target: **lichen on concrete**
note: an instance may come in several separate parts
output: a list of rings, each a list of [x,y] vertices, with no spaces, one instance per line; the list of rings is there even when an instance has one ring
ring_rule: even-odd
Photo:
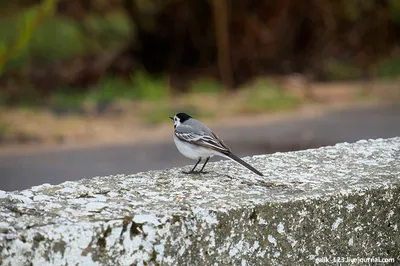
[[[59,185],[45,184],[21,191],[10,192],[0,191],[0,265],[272,265],[315,264],[318,257],[366,257],[397,258],[400,250],[400,137],[338,144],[334,146],[304,151],[255,156],[244,159],[266,174],[263,178],[256,177],[243,168],[231,162],[223,161],[210,164],[209,173],[202,175],[184,175],[179,168],[160,171],[151,171],[137,174],[87,178],[76,182],[65,182]]]

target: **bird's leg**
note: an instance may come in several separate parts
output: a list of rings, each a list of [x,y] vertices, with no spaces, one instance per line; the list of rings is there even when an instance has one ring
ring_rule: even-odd
[[[204,168],[208,161],[209,161],[210,157],[207,157],[207,158],[202,167],[200,171],[198,172],[201,173],[206,173],[208,173],[204,171],[204,172],[203,171]]]
[[[188,172],[183,172],[187,174],[196,173],[195,171],[194,171],[198,164],[201,162],[202,158],[199,158],[199,159],[192,169]]]

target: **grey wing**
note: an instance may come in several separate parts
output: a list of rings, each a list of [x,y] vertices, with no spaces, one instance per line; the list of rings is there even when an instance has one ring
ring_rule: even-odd
[[[181,140],[187,142],[207,148],[215,150],[219,152],[224,153],[230,152],[230,148],[215,134],[210,130],[210,132],[198,131],[191,127],[187,126],[180,125],[175,130],[175,136]]]

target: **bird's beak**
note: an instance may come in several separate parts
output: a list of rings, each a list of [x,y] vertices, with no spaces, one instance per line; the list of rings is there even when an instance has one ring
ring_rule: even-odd
[[[172,120],[174,120],[174,118],[172,117],[168,117]]]

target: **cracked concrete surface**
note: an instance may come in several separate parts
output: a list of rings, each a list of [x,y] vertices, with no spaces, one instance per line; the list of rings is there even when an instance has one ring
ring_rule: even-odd
[[[199,175],[184,175],[179,168],[161,171],[152,171],[129,175],[119,175],[89,178],[78,181],[69,181],[55,186],[46,184],[15,192],[0,191],[0,265],[138,265],[264,265],[315,264],[317,258],[333,256],[396,258],[400,248],[399,220],[400,215],[400,138],[364,140],[352,144],[344,143],[318,149],[249,157],[244,158],[267,176],[258,178],[241,166],[229,161],[212,162],[208,167],[209,174]]]

